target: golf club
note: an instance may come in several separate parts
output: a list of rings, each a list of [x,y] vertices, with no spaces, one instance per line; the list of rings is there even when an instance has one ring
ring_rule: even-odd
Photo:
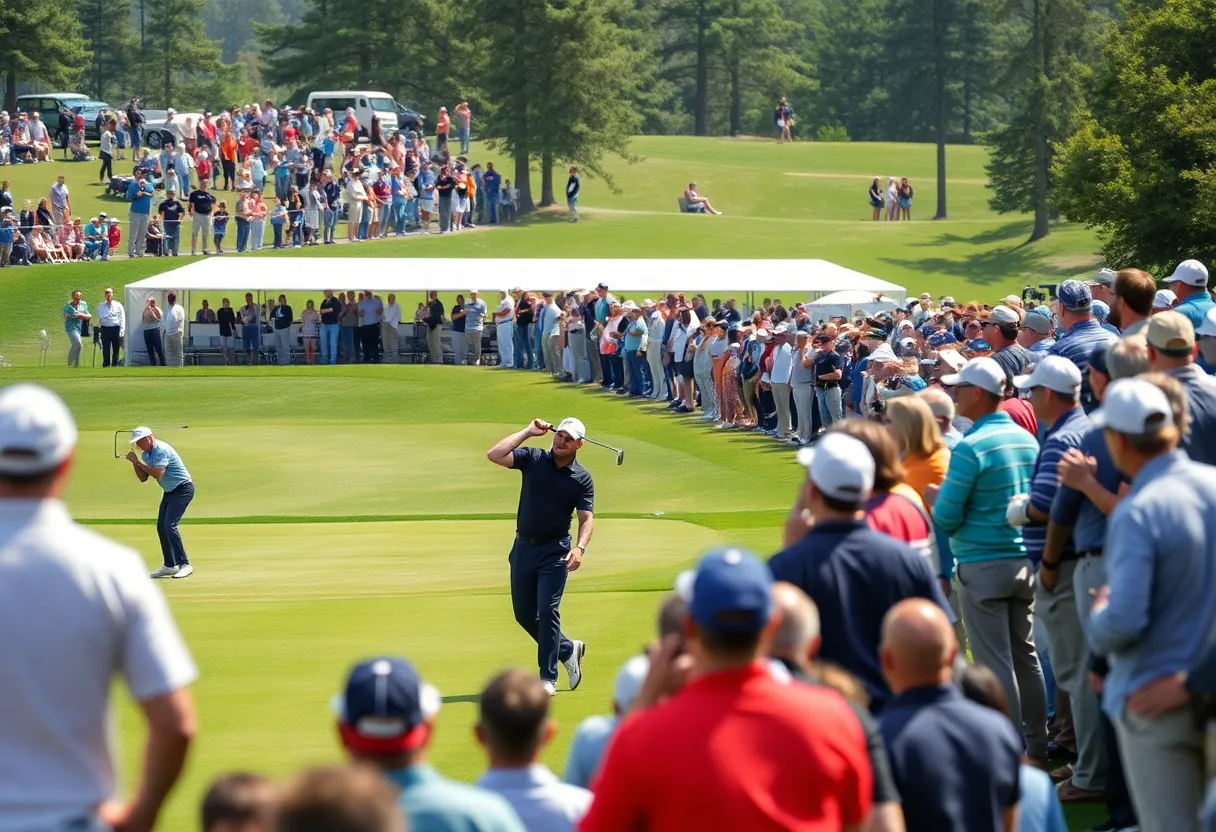
[[[624,450],[613,447],[596,441],[584,436],[584,441],[602,448],[615,452],[616,456],[616,463],[618,466],[623,465],[624,455]],[[556,432],[556,428],[552,426],[549,429],[550,432]]]
[[[121,429],[114,432],[114,459],[122,459],[123,457],[119,449],[119,436],[122,434],[132,434],[134,429]],[[189,429],[189,424],[166,426],[149,426],[154,434],[162,430],[183,429]]]

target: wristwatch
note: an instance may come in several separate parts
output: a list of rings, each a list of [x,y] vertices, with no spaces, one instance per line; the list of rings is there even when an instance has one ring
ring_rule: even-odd
[[[572,548],[578,549],[585,554],[586,549],[582,546],[576,546]]]

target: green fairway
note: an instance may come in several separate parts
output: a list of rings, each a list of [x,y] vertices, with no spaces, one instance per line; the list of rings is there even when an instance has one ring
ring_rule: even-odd
[[[543,212],[523,224],[443,237],[369,242],[358,245],[241,256],[442,257],[590,257],[821,258],[907,286],[910,292],[930,291],[991,302],[1022,287],[1083,273],[1095,264],[1095,234],[1079,226],[1060,224],[1045,241],[1025,246],[1031,227],[1030,217],[998,215],[988,209],[984,174],[985,148],[953,145],[948,152],[949,220],[935,223],[934,147],[928,144],[804,143],[780,146],[768,141],[641,136],[632,143],[637,162],[609,162],[619,194],[599,180],[585,179],[580,207],[584,221],[575,226],[564,221],[565,211]],[[9,361],[33,362],[41,327],[58,336],[59,312],[70,288],[80,288],[94,306],[104,285],[120,286],[190,261],[182,258],[70,265],[0,272],[0,287],[21,300],[29,315],[0,322],[0,351]],[[87,219],[102,209],[126,222],[128,206],[120,199],[102,198],[93,163],[58,163],[7,167],[0,176],[9,179],[18,209],[24,199],[44,197],[57,172],[66,172],[76,213]],[[917,192],[911,223],[870,223],[865,191],[875,175],[909,176]],[[726,216],[680,215],[675,202],[690,179]],[[494,289],[494,275],[471,263],[464,265],[471,286]],[[696,290],[695,275],[680,274],[674,286],[654,288]],[[740,273],[739,292],[763,282],[761,276]],[[471,158],[504,163],[475,144]],[[358,282],[357,267],[349,274],[350,289]],[[235,230],[230,227],[228,247],[235,247]],[[418,298],[402,298],[410,311]]]

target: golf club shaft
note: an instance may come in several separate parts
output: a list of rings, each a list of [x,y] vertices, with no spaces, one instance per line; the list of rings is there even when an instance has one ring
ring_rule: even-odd
[[[616,448],[597,441],[584,436],[583,441],[614,452],[619,454],[622,453],[621,449]],[[556,432],[556,428],[551,426],[549,429],[550,432]]]

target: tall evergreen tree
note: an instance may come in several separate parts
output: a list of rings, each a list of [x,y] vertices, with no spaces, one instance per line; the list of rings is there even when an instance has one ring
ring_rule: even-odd
[[[207,0],[204,13],[207,36],[219,43],[222,61],[228,65],[237,62],[239,53],[249,47],[257,36],[252,24],[284,24],[287,20],[277,0]]]
[[[723,58],[729,99],[729,132],[733,137],[743,131],[743,110],[748,92],[760,93],[769,107],[777,94],[795,94],[809,87],[809,67],[793,46],[798,39],[805,38],[807,26],[788,18],[776,0],[727,0],[723,15],[712,24],[711,30]]]
[[[0,72],[4,73],[6,84],[5,108],[13,112],[16,108],[16,92],[18,79],[36,79],[52,87],[69,88],[73,86],[88,63],[90,53],[74,9],[59,0],[23,0],[19,2],[0,2]]]
[[[136,53],[137,40],[132,21],[132,9],[130,0],[76,0],[78,14],[91,54],[91,59],[83,77],[85,87],[97,100],[104,100],[112,95],[126,94],[129,68]]]
[[[199,75],[218,72],[221,67],[217,46],[205,34],[202,16],[205,0],[157,0],[148,7],[146,60],[155,68],[154,77],[160,104],[165,107],[174,106],[178,102],[175,97],[179,85]],[[201,105],[205,102],[189,102]]]
[[[710,126],[711,68],[720,55],[720,39],[715,36],[714,25],[726,12],[728,0],[668,0],[660,6],[658,23],[666,36],[661,51],[665,77],[675,80],[690,93],[689,105],[693,115],[694,134],[700,136],[708,135]]]

